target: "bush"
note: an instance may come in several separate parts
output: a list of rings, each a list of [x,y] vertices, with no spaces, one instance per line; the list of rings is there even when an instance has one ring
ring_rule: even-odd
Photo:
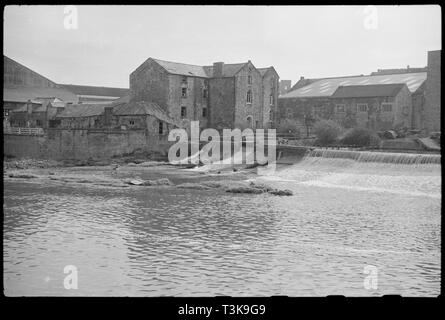
[[[328,145],[336,142],[338,137],[343,131],[343,127],[331,120],[322,120],[315,123],[313,129],[313,133],[317,136],[316,144],[323,145]]]
[[[298,136],[300,136],[300,131],[298,127],[296,122],[293,120],[288,119],[284,119],[284,120],[280,122],[277,128],[277,132],[283,134],[288,134]]]
[[[355,128],[348,130],[345,134],[341,139],[341,144],[346,145],[367,146],[379,146],[381,141],[377,134],[367,129],[363,128]]]

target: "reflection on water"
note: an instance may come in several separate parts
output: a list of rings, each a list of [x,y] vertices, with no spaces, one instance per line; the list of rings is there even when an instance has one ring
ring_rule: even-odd
[[[133,296],[184,295],[278,295],[301,296],[335,294],[360,295],[400,294],[409,296],[438,295],[440,291],[440,166],[434,165],[411,167],[376,164],[358,164],[344,159],[319,159],[303,161],[272,176],[259,178],[279,187],[293,189],[294,197],[279,197],[268,195],[235,195],[216,190],[192,190],[169,188],[111,189],[42,185],[14,181],[5,183],[4,200],[4,278],[6,295],[128,295]],[[74,265],[79,269],[79,290],[66,290],[63,286],[65,265]],[[364,288],[364,267],[368,265],[378,266],[378,290],[370,291]]]

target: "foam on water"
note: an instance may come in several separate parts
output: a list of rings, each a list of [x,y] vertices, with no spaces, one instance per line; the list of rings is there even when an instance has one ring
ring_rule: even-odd
[[[367,152],[344,150],[330,150],[314,149],[299,162],[289,167],[279,170],[272,175],[261,177],[263,179],[285,183],[289,187],[298,189],[298,185],[326,188],[335,188],[356,191],[386,193],[403,195],[428,197],[437,199],[441,199],[441,176],[440,155],[373,152]]]

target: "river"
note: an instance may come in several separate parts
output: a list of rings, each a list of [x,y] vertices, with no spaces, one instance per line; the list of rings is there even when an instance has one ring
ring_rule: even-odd
[[[38,180],[4,179],[4,291],[7,296],[211,296],[217,295],[250,296],[286,295],[291,296],[322,296],[336,294],[351,296],[377,296],[385,294],[399,294],[405,296],[436,296],[440,293],[441,217],[441,185],[440,164],[409,164],[363,163],[350,159],[314,158],[304,159],[293,165],[280,167],[273,175],[248,177],[295,192],[293,196],[283,197],[266,194],[230,194],[220,190],[193,190],[170,187],[100,188],[77,184],[44,182]],[[165,169],[172,181],[198,179],[206,175],[186,169]],[[64,268],[68,265],[76,266],[79,288],[68,290],[64,286]],[[376,288],[366,287],[366,267],[375,270]],[[121,170],[125,172],[137,171],[140,176],[154,173],[129,167]],[[64,170],[87,173],[97,169],[85,167]]]

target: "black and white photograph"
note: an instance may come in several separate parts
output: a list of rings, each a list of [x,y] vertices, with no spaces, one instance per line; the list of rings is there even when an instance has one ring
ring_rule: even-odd
[[[390,295],[437,298],[441,293],[441,13],[440,5],[310,5],[35,5],[5,5],[3,15],[4,86],[3,90],[3,294],[7,297],[328,297],[380,297]],[[267,306],[259,304],[201,306],[194,303],[175,308],[172,312],[185,318],[210,318],[219,315],[267,315]]]

